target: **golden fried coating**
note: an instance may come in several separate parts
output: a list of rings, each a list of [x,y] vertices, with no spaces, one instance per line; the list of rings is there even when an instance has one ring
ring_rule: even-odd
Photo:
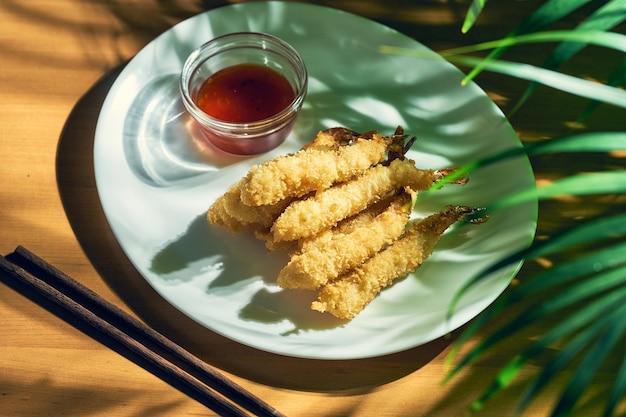
[[[438,181],[452,173],[455,169],[430,170],[418,169],[413,161],[404,156],[415,138],[408,139],[400,126],[392,136],[384,136],[375,131],[359,134],[346,128],[334,128],[320,131],[314,140],[295,154],[280,156],[251,168],[247,175],[214,202],[207,212],[208,221],[232,231],[249,230],[271,250],[284,249],[291,257],[279,274],[276,281],[283,288],[318,290],[318,299],[310,306],[314,310],[329,313],[343,319],[352,319],[383,289],[396,279],[412,272],[429,256],[440,237],[451,224],[475,210],[463,207],[450,207],[407,227],[417,192],[429,189]],[[455,177],[452,183],[463,184],[468,180]]]
[[[363,227],[352,227],[346,232],[332,229],[329,233],[324,233],[325,238],[306,244],[304,250],[292,256],[289,262],[280,272],[278,276],[278,285],[285,288],[315,289],[349,270],[358,266],[403,234],[411,212],[411,194],[402,194],[394,198],[384,211],[373,218]]]
[[[382,289],[392,284],[394,280],[403,277],[416,270],[425,259],[429,257],[444,231],[451,225],[463,217],[476,211],[472,208],[457,206],[451,206],[439,213],[434,214],[413,225],[402,237],[357,268],[329,283],[322,286],[318,294],[318,300],[312,303],[311,309],[322,312],[328,312],[341,319],[352,319],[368,305]]]
[[[391,199],[385,199],[368,207],[355,215],[341,221],[335,227],[327,229],[311,237],[301,239],[296,241],[299,248],[299,253],[318,247],[322,247],[331,241],[336,234],[349,234],[358,229],[358,228],[367,227],[372,220],[388,208]]]
[[[340,221],[357,213],[380,200],[393,191],[406,186],[414,190],[423,190],[428,188],[444,175],[444,171],[418,169],[413,161],[408,159],[397,159],[386,165],[380,164],[368,170],[363,174],[351,180],[318,192],[308,198],[293,202],[276,220],[271,229],[275,242],[300,239],[312,236],[334,226]]]
[[[348,145],[360,136],[360,134],[354,131],[340,127],[336,127],[320,131],[319,131],[314,140],[302,147],[303,150],[317,147],[337,150],[341,146]]]
[[[355,176],[360,174],[386,158],[386,151],[391,142],[391,138],[377,134],[370,137],[359,137],[345,145],[334,147],[325,145],[330,141],[325,134],[320,140],[321,144],[307,147],[294,154],[281,156],[252,167],[248,174],[241,182],[241,201],[248,206],[273,205],[284,199],[304,196],[310,192],[326,189],[336,183],[348,180]]]
[[[277,242],[273,240],[273,235],[269,229],[259,229],[255,230],[255,236],[260,240],[264,241],[268,250],[272,251],[277,250],[283,250],[292,254],[301,253],[311,248],[323,246],[332,240],[336,234],[348,234],[360,227],[365,227],[378,215],[387,208],[389,201],[384,200],[367,208],[356,215],[343,220],[333,228],[327,229],[322,231],[316,235],[294,241],[283,241]]]
[[[284,200],[272,205],[268,205],[253,207],[247,206],[241,202],[240,193],[241,185],[238,183],[233,186],[210,207],[207,217],[210,223],[224,226],[232,232],[236,232],[246,227],[251,225],[255,228],[265,229],[269,228],[278,216],[291,202],[291,200]]]
[[[208,211],[207,215],[207,219],[209,223],[222,226],[234,233],[244,229],[246,225],[238,220],[229,213],[226,208],[226,201],[229,199],[238,198],[239,194],[238,183],[223,195],[215,201]]]

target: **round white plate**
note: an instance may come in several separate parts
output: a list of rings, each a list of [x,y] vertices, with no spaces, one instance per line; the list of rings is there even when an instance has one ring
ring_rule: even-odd
[[[486,224],[464,228],[458,233],[447,233],[432,255],[417,272],[384,291],[355,319],[347,323],[309,309],[314,293],[278,289],[274,279],[287,258],[285,254],[267,253],[262,243],[245,234],[233,235],[206,224],[206,209],[254,164],[283,153],[296,151],[324,128],[342,126],[359,131],[377,130],[390,135],[398,125],[419,138],[410,155],[423,168],[455,166],[500,150],[522,146],[518,138],[495,104],[476,85],[460,86],[463,74],[430,50],[394,30],[355,15],[315,5],[283,2],[253,2],[220,8],[185,20],[154,40],[130,61],[113,85],[103,105],[96,130],[94,157],[96,182],[103,209],[119,243],[143,277],[172,305],[208,328],[241,343],[278,354],[309,358],[340,359],[371,357],[408,349],[438,338],[476,316],[502,292],[517,271],[520,265],[499,272],[464,296],[452,319],[445,321],[449,302],[466,280],[486,266],[532,241],[537,215],[536,202],[494,213]],[[193,49],[213,37],[233,31],[258,31],[276,35],[294,46],[302,55],[310,73],[310,87],[304,108],[290,137],[276,150],[252,159],[221,154],[202,141],[184,110],[178,94],[178,77],[184,60]],[[534,178],[527,158],[517,158],[476,172],[465,187],[451,185],[423,201],[416,216],[440,210],[445,204],[484,205],[503,195],[534,186]],[[380,53],[380,45],[409,47],[424,51],[427,57],[417,58]]]

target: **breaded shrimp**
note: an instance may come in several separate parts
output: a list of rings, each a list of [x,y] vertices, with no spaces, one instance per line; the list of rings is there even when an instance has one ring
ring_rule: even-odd
[[[355,268],[403,234],[411,212],[412,207],[410,194],[404,193],[393,198],[387,208],[362,227],[352,228],[346,233],[334,230],[330,232],[328,239],[316,240],[316,244],[309,243],[303,251],[292,256],[288,264],[280,271],[277,282],[282,288],[315,289],[351,269]]]
[[[318,132],[315,139],[301,148],[304,150],[311,148],[324,148],[337,150],[341,146],[349,145],[351,143],[361,135],[358,133],[349,129],[341,127],[335,127],[327,129]]]
[[[244,229],[247,225],[241,222],[228,213],[225,207],[225,202],[228,197],[230,190],[228,192],[215,201],[213,205],[209,209],[207,213],[207,221],[211,224],[222,226],[231,232],[234,233],[238,232]]]
[[[350,234],[358,228],[365,227],[377,216],[381,214],[390,204],[390,200],[385,199],[368,207],[354,216],[344,219],[333,228],[324,230],[313,236],[294,241],[286,241],[274,242],[272,232],[268,229],[256,230],[255,235],[258,239],[264,241],[268,250],[272,251],[281,249],[289,252],[291,256],[310,250],[317,247],[322,247],[331,242],[334,236],[341,234]]]
[[[397,159],[386,165],[380,164],[368,170],[361,176],[319,192],[308,198],[293,202],[285,210],[276,220],[271,229],[275,242],[300,239],[312,236],[363,210],[370,205],[380,200],[394,190],[406,186],[414,190],[425,190],[444,176],[448,171],[418,169],[412,160],[406,159]]]
[[[296,241],[299,248],[299,253],[318,247],[322,247],[330,242],[336,234],[347,234],[351,233],[357,229],[362,227],[366,227],[374,218],[382,213],[389,206],[390,202],[388,198],[368,207],[357,214],[341,221],[334,227],[323,231],[311,237],[301,239]]]
[[[330,187],[336,183],[348,180],[384,160],[387,154],[387,148],[391,143],[392,139],[378,134],[374,134],[369,137],[359,137],[342,146],[335,147],[327,146],[324,141],[319,145],[306,147],[295,154],[280,156],[253,167],[241,182],[241,201],[248,206],[273,205],[284,199],[304,196],[310,192],[322,190]]]
[[[403,236],[388,247],[371,258],[359,267],[340,277],[336,280],[322,286],[318,294],[318,299],[310,305],[313,310],[330,313],[335,316],[342,319],[352,319],[370,303],[382,289],[392,284],[394,280],[405,276],[414,271],[429,257],[444,231],[454,223],[463,217],[476,213],[478,209],[459,206],[451,206],[438,213],[432,215],[414,224]]]
[[[404,158],[415,138],[408,139],[400,126],[392,136],[384,136],[375,131],[359,134],[346,128],[334,128],[320,131],[314,140],[295,154],[277,157],[251,169],[247,175],[214,202],[207,212],[208,221],[234,232],[248,230],[265,243],[268,250],[283,249],[289,254],[290,260],[280,273],[277,280],[280,287],[318,290],[318,299],[310,305],[313,310],[326,311],[340,318],[352,319],[384,288],[396,279],[413,271],[428,257],[445,229],[457,220],[474,210],[462,207],[452,207],[407,227],[415,197],[419,191],[438,187],[444,183],[438,181],[454,172],[454,168],[435,170],[418,169],[414,162]],[[452,176],[450,183],[464,184],[468,179]]]
[[[216,200],[214,204],[209,209],[207,217],[210,223],[224,226],[232,232],[236,232],[248,226],[254,226],[255,228],[268,229],[278,216],[291,202],[289,199],[280,201],[273,205],[268,205],[253,207],[246,206],[241,202],[240,195],[240,182],[230,188],[226,193]]]

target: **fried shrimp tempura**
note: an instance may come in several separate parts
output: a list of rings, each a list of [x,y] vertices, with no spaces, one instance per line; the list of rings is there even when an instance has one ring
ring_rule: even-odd
[[[210,208],[207,214],[207,219],[210,224],[219,225],[224,227],[228,230],[234,233],[243,229],[247,226],[236,219],[227,212],[224,206],[225,199],[223,195],[220,199],[216,200],[214,204]]]
[[[349,270],[358,266],[399,237],[404,231],[409,218],[412,206],[410,194],[405,193],[395,197],[384,211],[370,220],[365,227],[349,227],[347,234],[339,231],[330,231],[326,235],[330,238],[318,240],[305,246],[305,250],[292,256],[288,264],[280,271],[277,282],[282,288],[315,289]]]
[[[328,312],[341,319],[352,319],[368,305],[382,289],[392,284],[394,280],[405,276],[414,271],[429,257],[444,231],[454,223],[463,217],[475,213],[478,209],[459,206],[451,206],[439,213],[434,214],[413,225],[403,236],[391,245],[368,260],[361,266],[340,277],[336,280],[322,286],[318,295],[318,300],[312,303],[311,309],[322,312]]]
[[[375,134],[365,137],[358,137],[346,142],[336,142],[336,146],[330,145],[336,137],[328,133],[319,133],[317,145],[310,145],[294,154],[281,156],[252,167],[248,174],[241,182],[241,201],[248,206],[273,205],[284,199],[304,196],[310,192],[322,190],[331,187],[334,183],[342,182],[362,173],[374,165],[384,160],[387,154],[387,149],[393,138]]]
[[[241,202],[240,195],[240,182],[234,185],[211,206],[207,215],[208,221],[213,224],[221,225],[233,232],[236,232],[252,225],[259,229],[268,229],[278,216],[291,202],[291,200],[284,200],[272,205],[252,207],[247,206]]]
[[[353,216],[343,220],[334,227],[323,231],[311,237],[301,239],[296,241],[299,248],[299,253],[318,247],[322,247],[331,241],[336,234],[349,234],[359,228],[368,226],[373,219],[387,209],[390,204],[389,200],[385,199],[368,207],[364,210]]]
[[[363,210],[370,205],[380,200],[394,190],[406,186],[417,191],[425,190],[446,174],[449,170],[419,170],[411,159],[397,159],[386,165],[380,164],[368,170],[362,175],[354,179],[321,191],[308,198],[293,202],[276,220],[271,229],[275,242],[301,239],[314,235]]]
[[[348,234],[360,227],[366,227],[375,217],[383,212],[389,204],[389,201],[384,200],[367,208],[356,215],[343,220],[334,227],[329,229],[324,230],[313,236],[293,241],[286,241],[274,242],[272,233],[269,229],[255,230],[255,236],[260,240],[264,241],[267,249],[271,251],[278,250],[284,250],[292,254],[301,253],[315,247],[320,247],[329,243],[335,235],[342,234]]]
[[[344,146],[349,144],[360,136],[365,137],[365,135],[361,135],[354,131],[340,127],[335,127],[319,131],[314,140],[302,147],[303,150],[317,147],[337,150],[340,146]]]
[[[360,134],[340,127],[323,130],[297,153],[278,157],[251,168],[247,175],[214,202],[207,212],[208,221],[234,232],[246,230],[251,232],[271,250],[283,249],[291,258],[276,277],[280,287],[318,291],[317,300],[310,305],[313,310],[329,313],[343,319],[352,319],[375,298],[377,294],[395,280],[412,272],[429,256],[440,237],[451,224],[478,209],[452,206],[407,227],[417,193],[449,184],[465,184],[469,178],[452,175],[454,168],[436,170],[418,169],[414,161],[404,158],[415,139],[407,136],[399,126],[391,136],[384,136],[375,131]],[[445,177],[451,181],[437,182]]]

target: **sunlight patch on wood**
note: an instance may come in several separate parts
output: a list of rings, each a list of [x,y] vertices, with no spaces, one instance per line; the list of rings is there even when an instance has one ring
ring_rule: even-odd
[[[554,264],[550,259],[543,257],[539,257],[535,259],[535,260],[540,266],[547,269],[548,268],[552,267]]]
[[[492,91],[488,91],[487,94],[490,99],[497,104],[497,105],[502,106],[506,105],[510,100],[510,98],[502,95],[498,93]]]
[[[582,130],[588,127],[587,126],[585,123],[578,121],[567,121],[563,124],[567,127],[577,130]]]

